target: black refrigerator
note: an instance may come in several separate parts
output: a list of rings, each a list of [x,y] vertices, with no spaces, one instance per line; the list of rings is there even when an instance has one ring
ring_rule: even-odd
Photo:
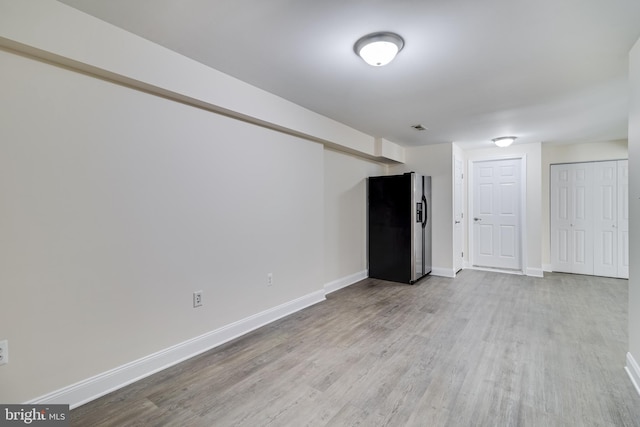
[[[413,284],[431,272],[432,265],[431,222],[431,177],[412,172],[401,175],[369,177],[368,182],[368,239],[369,277],[391,281]]]

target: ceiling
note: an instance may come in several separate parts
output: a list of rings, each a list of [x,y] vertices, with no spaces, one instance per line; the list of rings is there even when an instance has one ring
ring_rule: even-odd
[[[519,136],[517,143],[537,142],[562,143],[605,141],[627,139],[628,89],[628,52],[640,35],[640,0],[223,0],[60,0],[69,5],[242,80],[371,135],[409,147],[453,141],[466,148],[489,146],[492,138],[507,135]],[[353,51],[353,43],[365,34],[388,30],[402,35],[406,45],[394,61],[385,67],[368,67]],[[410,126],[420,124],[428,129],[420,132]]]

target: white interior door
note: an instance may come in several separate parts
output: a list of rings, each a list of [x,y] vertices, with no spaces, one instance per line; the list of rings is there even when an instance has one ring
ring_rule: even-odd
[[[453,259],[454,267],[454,271],[457,272],[463,268],[463,161],[454,156],[454,249]]]
[[[617,210],[618,206],[617,199],[618,195],[617,186],[618,175],[616,161],[609,161],[605,162],[598,162],[593,164],[593,173],[594,177],[593,188],[594,200],[593,207],[594,251],[594,262],[593,275],[617,277],[618,271],[617,253],[618,249],[618,232],[617,228],[618,216]]]
[[[618,219],[617,223],[618,237],[617,241],[618,245],[617,255],[618,261],[617,277],[625,278],[629,278],[629,181],[628,160],[621,160],[617,162],[618,185],[617,190],[618,195],[617,200],[617,209]]]
[[[585,274],[593,274],[593,255],[592,194],[592,163],[582,163],[580,164],[571,164],[551,165],[551,213],[550,217],[551,233],[551,256],[553,271]]]
[[[498,160],[474,162],[473,167],[474,190],[473,199],[473,264],[482,267],[522,270],[521,255],[520,205],[521,195],[521,159]]]

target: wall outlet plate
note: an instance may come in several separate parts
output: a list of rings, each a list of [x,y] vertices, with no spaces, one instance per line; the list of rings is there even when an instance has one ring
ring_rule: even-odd
[[[9,354],[8,351],[8,340],[1,340],[0,343],[0,365],[3,365],[8,363]]]
[[[193,306],[194,308],[199,307],[203,305],[203,291],[195,291],[193,294]]]
[[[267,286],[269,286],[269,287],[273,285],[273,273],[268,273],[267,276]]]

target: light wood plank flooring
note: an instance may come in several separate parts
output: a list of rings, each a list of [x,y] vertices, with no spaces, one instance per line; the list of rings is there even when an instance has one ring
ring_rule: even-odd
[[[269,325],[190,360],[81,407],[71,412],[72,426],[486,426],[640,426],[640,399],[623,369],[627,350],[627,281],[566,274],[547,274],[544,279],[465,269],[456,279],[429,277],[413,286],[368,279],[329,295],[328,300]]]

